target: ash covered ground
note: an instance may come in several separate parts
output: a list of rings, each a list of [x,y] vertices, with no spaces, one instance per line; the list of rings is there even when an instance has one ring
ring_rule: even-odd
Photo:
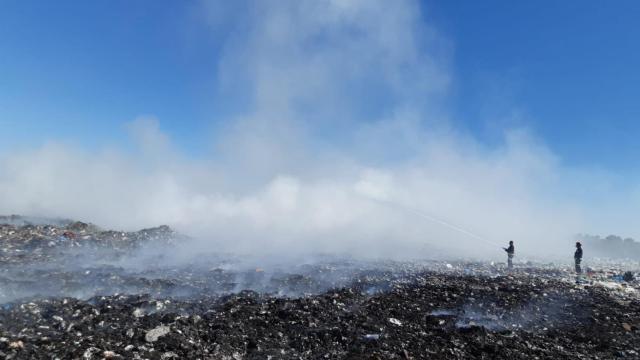
[[[402,262],[320,256],[286,265],[269,264],[260,268],[256,261],[220,254],[205,254],[177,264],[167,254],[190,241],[165,226],[133,232],[104,231],[92,225],[64,220],[55,221],[14,216],[0,219],[0,356],[7,359],[389,359],[589,359],[640,358],[640,286],[632,276],[638,263],[584,262],[591,268],[579,285],[567,264],[520,263],[511,274],[501,264],[485,262],[423,260]]]

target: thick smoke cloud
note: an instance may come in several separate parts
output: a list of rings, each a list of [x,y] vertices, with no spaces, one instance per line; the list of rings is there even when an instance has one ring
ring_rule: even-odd
[[[425,23],[420,6],[414,1],[280,1],[230,5],[226,2],[204,2],[197,12],[223,44],[218,71],[218,96],[232,99],[243,107],[219,127],[212,139],[213,150],[209,157],[196,160],[183,154],[162,129],[161,119],[138,118],[126,127],[137,149],[92,151],[52,141],[35,150],[6,152],[0,159],[0,212],[74,218],[94,222],[104,227],[133,229],[167,223],[200,240],[194,249],[256,253],[330,252],[372,256],[435,256],[443,253],[477,257],[499,252],[498,246],[513,238],[524,253],[539,254],[570,246],[571,235],[584,231],[608,231],[616,219],[598,222],[601,210],[590,206],[599,193],[583,197],[593,189],[605,189],[611,180],[585,170],[568,168],[541,142],[525,130],[505,129],[504,141],[491,147],[452,127],[443,106],[452,75],[448,67],[452,45]]]

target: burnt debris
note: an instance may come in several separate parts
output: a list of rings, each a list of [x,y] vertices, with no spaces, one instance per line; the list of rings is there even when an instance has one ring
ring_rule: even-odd
[[[77,221],[61,220],[49,220],[38,218],[30,218],[13,215],[11,216],[0,216],[0,264],[21,264],[54,261],[79,249],[88,249],[93,251],[104,250],[98,254],[108,257],[123,255],[150,243],[157,245],[166,245],[171,244],[181,238],[170,227],[164,226],[142,230],[135,232],[109,231],[102,230],[95,225]]]
[[[178,266],[157,264],[133,268],[117,265],[124,254],[154,243],[175,246],[178,236],[167,226],[138,232],[109,232],[88,224],[69,222],[65,224],[0,224],[3,267],[0,279],[0,358],[13,359],[549,359],[585,359],[640,358],[640,304],[637,280],[627,275],[619,280],[605,271],[587,273],[591,280],[576,286],[569,266],[531,265],[507,273],[505,264],[425,262],[360,261],[325,258],[317,262],[282,268],[260,268],[238,265],[241,261],[221,256]],[[113,263],[88,262],[72,266],[61,261],[75,247],[95,251],[115,249]]]

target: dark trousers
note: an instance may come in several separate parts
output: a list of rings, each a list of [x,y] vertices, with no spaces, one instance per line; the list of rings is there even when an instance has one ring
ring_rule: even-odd
[[[582,273],[581,264],[581,259],[579,258],[575,258],[575,271],[577,274],[581,274]]]

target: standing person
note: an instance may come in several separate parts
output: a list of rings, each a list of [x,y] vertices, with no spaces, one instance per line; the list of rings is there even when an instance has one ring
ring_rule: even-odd
[[[574,254],[575,268],[576,274],[579,276],[582,272],[581,266],[581,262],[583,254],[583,251],[580,242],[576,242],[576,250]]]
[[[507,248],[502,248],[507,252],[508,258],[508,268],[510,271],[513,267],[513,263],[512,260],[515,254],[514,242],[513,241],[509,241],[509,247]]]

